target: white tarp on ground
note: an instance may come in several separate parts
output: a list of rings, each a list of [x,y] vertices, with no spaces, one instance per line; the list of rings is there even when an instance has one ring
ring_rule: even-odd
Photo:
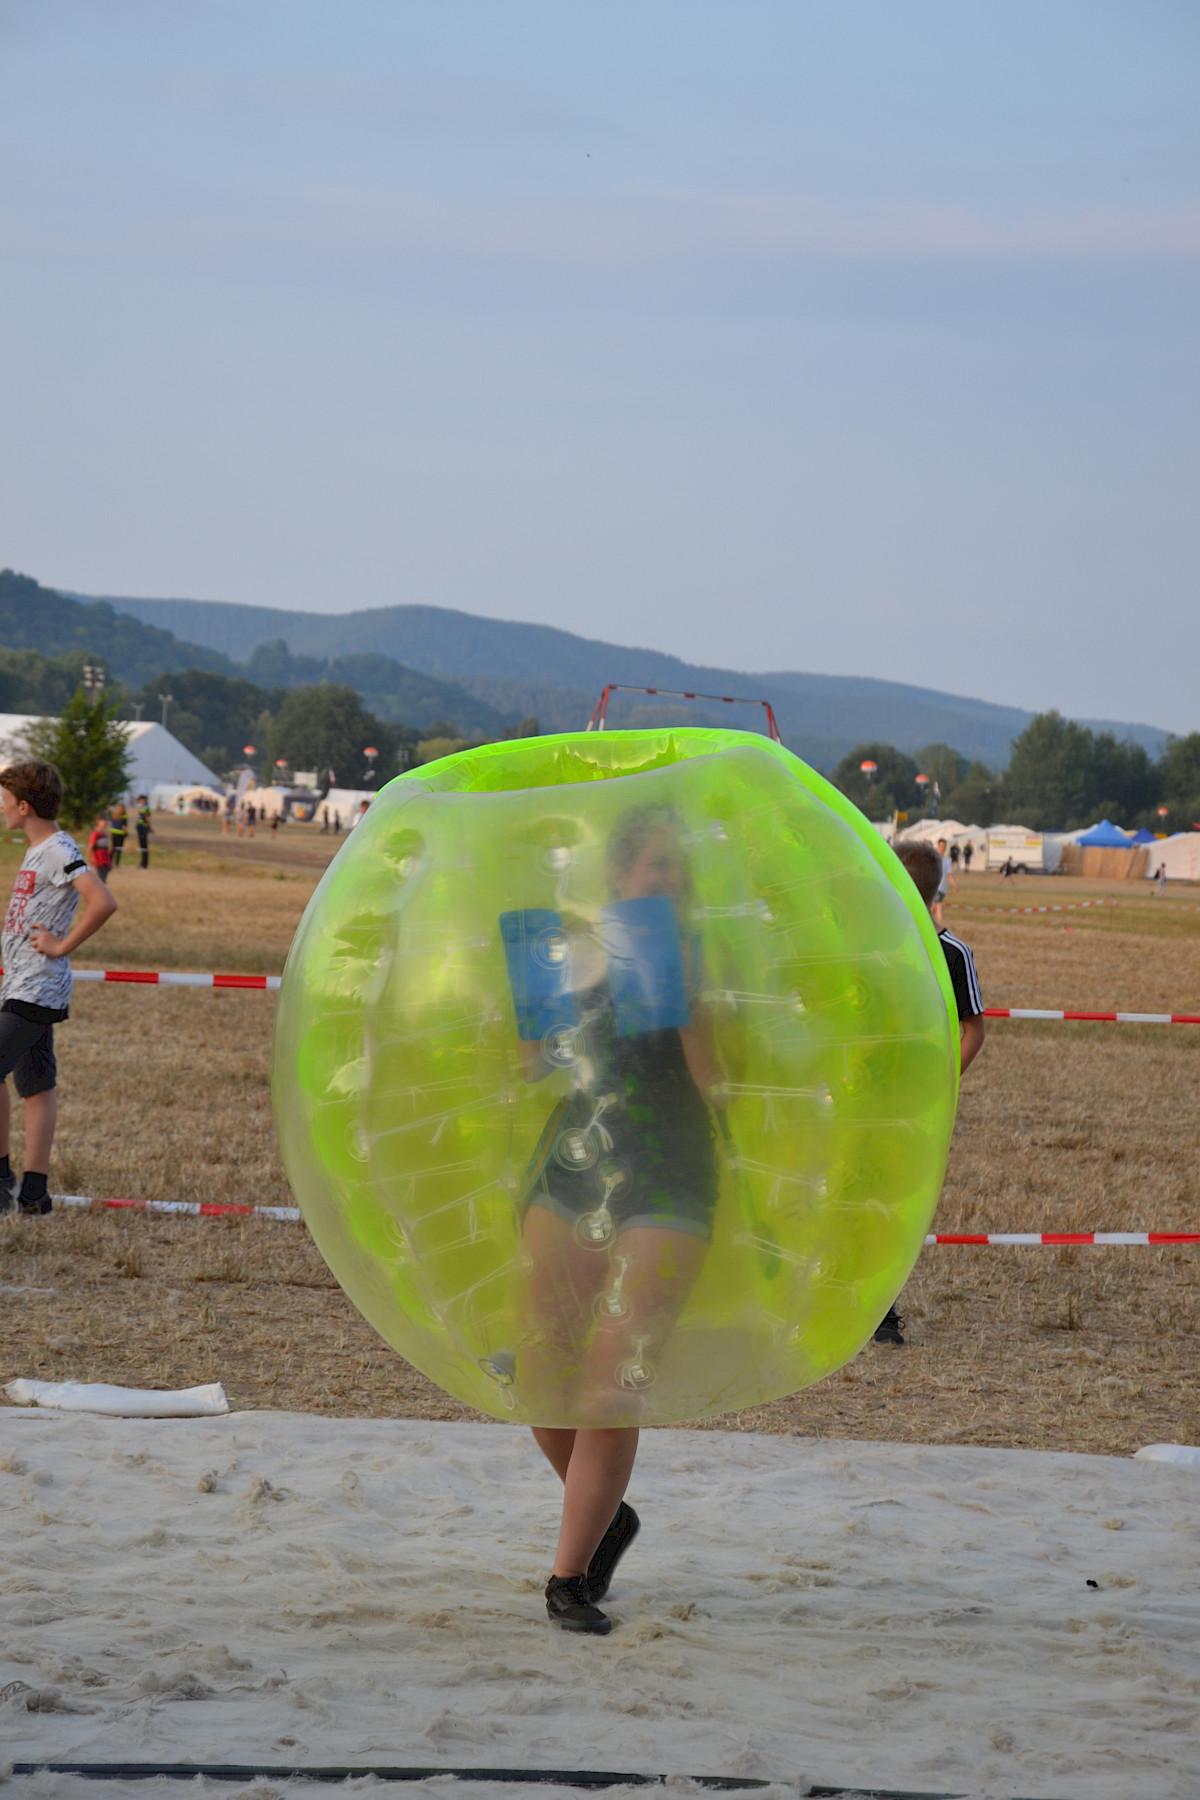
[[[202,785],[220,791],[221,784],[218,777],[158,722],[121,722],[131,747],[128,795],[148,794],[155,785]],[[33,715],[0,714],[0,744],[7,759],[27,754],[26,735],[30,727],[40,721]]]
[[[672,1430],[646,1432],[630,1495],[644,1522],[607,1602],[616,1629],[603,1641],[569,1636],[547,1624],[541,1591],[551,1564],[561,1490],[525,1432],[506,1426],[244,1412],[208,1421],[113,1420],[0,1409],[0,1590],[7,1595],[0,1681],[28,1684],[3,1707],[3,1757],[15,1760],[431,1765],[734,1775],[923,1791],[1104,1800],[1195,1797],[1200,1645],[1192,1590],[1198,1472],[1153,1460]],[[512,1800],[514,1790],[482,1783],[476,1799]],[[12,1797],[48,1795],[13,1779]]]
[[[19,1378],[8,1383],[4,1391],[15,1406],[35,1406],[70,1412],[141,1418],[209,1417],[227,1414],[230,1409],[222,1383],[212,1383],[181,1390],[135,1389],[108,1384],[79,1382],[51,1382]]]

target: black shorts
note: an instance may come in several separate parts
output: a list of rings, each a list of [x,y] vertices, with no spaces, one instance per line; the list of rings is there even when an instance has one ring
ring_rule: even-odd
[[[17,1094],[24,1099],[56,1089],[57,1069],[53,1038],[53,1025],[67,1017],[66,1011],[37,1006],[31,1003],[9,1000],[0,1007],[0,1080],[12,1074]]]
[[[536,1206],[550,1211],[573,1227],[580,1244],[602,1250],[625,1229],[644,1228],[669,1230],[711,1241],[717,1198],[717,1182],[711,1130],[706,1117],[699,1129],[669,1135],[675,1142],[642,1144],[623,1136],[607,1153],[589,1140],[590,1134],[571,1125],[562,1106],[551,1117],[536,1152],[525,1197],[525,1207]]]

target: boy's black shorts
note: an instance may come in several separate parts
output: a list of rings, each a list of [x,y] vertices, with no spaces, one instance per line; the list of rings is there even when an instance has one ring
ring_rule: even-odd
[[[67,1017],[67,1010],[42,1007],[27,1002],[8,1000],[0,1008],[0,1080],[12,1073],[17,1094],[24,1099],[56,1088],[57,1068],[53,1039],[53,1025]]]

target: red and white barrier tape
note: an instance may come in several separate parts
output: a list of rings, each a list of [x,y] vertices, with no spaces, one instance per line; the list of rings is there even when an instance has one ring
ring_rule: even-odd
[[[1200,1243],[1200,1232],[1101,1232],[1083,1233],[1060,1232],[1056,1233],[987,1233],[929,1234],[925,1240],[926,1246],[945,1245],[974,1246],[1156,1246]],[[300,1222],[302,1213],[295,1207],[227,1204],[54,1195],[54,1205],[62,1207],[92,1207],[206,1217],[254,1217],[286,1222]]]
[[[112,970],[101,970],[74,967],[71,972],[73,982],[122,983],[138,985],[159,985],[204,988],[242,989],[275,991],[280,988],[282,977],[278,975],[260,975]]]
[[[279,990],[282,977],[275,975],[247,975],[175,972],[109,971],[76,968],[72,972],[74,981],[217,988],[236,989]]]
[[[985,1008],[984,1017],[993,1019],[1068,1021],[1200,1025],[1200,1015],[1160,1013],[1108,1012],[1055,1009],[1002,1008]]]
[[[946,901],[947,910],[983,913],[1008,913],[1025,914],[1058,912],[1107,906],[1114,907],[1121,903],[1116,898],[1064,904],[1020,907],[997,907],[975,906]]]
[[[1200,1232],[1103,1232],[1081,1233],[1059,1232],[1055,1233],[983,1233],[931,1234],[925,1238],[926,1245],[1004,1246],[1156,1246],[1200,1243]]]
[[[201,974],[170,972],[112,971],[76,969],[72,974],[76,981],[266,990],[277,991],[281,984],[281,976]],[[1164,1024],[1200,1024],[1200,1015],[1165,1013],[1106,1012],[1059,1009],[987,1008],[984,1017],[1009,1019]]]
[[[96,1198],[85,1196],[56,1194],[52,1197],[56,1207],[96,1207],[105,1209],[146,1211],[171,1215],[185,1215],[205,1217],[257,1217],[286,1222],[298,1222],[301,1218],[300,1208],[290,1206],[271,1206],[225,1203],[205,1203],[161,1200],[142,1200],[127,1198]]]
[[[282,976],[173,972],[111,971],[73,969],[73,981],[211,988],[278,991],[281,985]],[[984,1016],[990,1019],[1200,1025],[1200,1014],[1191,1014],[990,1007],[985,1009]]]

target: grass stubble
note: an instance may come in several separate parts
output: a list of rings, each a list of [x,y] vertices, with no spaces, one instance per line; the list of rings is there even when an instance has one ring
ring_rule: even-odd
[[[910,1322],[905,1348],[869,1345],[850,1366],[794,1398],[728,1415],[708,1427],[829,1437],[1125,1454],[1150,1441],[1198,1442],[1200,1409],[1194,1370],[1200,1249],[935,1248],[923,1254],[899,1304]],[[0,1382],[21,1376],[168,1387],[223,1380],[234,1405],[360,1416],[476,1418],[394,1354],[343,1296],[302,1226],[64,1209],[48,1220],[0,1220],[0,1295],[6,1320]],[[965,1080],[937,1230],[1200,1229],[1200,1191],[1194,1147],[1200,1028],[994,1023],[983,1055]],[[265,993],[79,986],[58,1041],[63,1102],[52,1188],[91,1195],[289,1204],[270,1110],[268,1053],[275,1002]],[[1118,910],[1019,917],[997,907],[1094,897],[1099,884],[1061,880],[1000,883],[970,876],[947,920],[974,947],[988,1004],[1200,1012],[1200,918],[1193,889],[1161,899],[1122,891]],[[152,869],[114,872],[121,911],[80,965],[277,972],[306,901],[334,845],[312,832],[227,844],[209,827],[168,827],[157,835]],[[0,882],[8,878],[20,851],[0,852]]]

